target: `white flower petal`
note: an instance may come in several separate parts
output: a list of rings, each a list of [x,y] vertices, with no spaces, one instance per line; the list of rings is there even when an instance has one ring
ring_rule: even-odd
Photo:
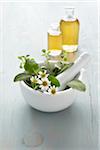
[[[42,71],[39,71],[40,76],[42,73]]]
[[[38,84],[40,84],[41,86],[42,82],[39,78],[38,80]]]
[[[48,91],[50,94],[55,95],[57,91],[57,89],[54,85],[50,87]]]
[[[38,78],[44,78],[48,77],[49,74],[45,74],[48,72],[46,70],[42,71],[44,72],[40,71],[38,76],[40,77]]]
[[[45,91],[49,89],[50,81],[49,82],[48,78],[42,78],[40,81],[40,87],[42,91]]]
[[[42,85],[40,85],[41,90],[43,91],[47,91],[48,90],[48,86],[45,86],[45,87]]]
[[[39,80],[37,76],[33,76],[30,78],[31,82],[36,83],[38,83]]]
[[[45,75],[47,72],[45,69],[44,71]]]
[[[38,78],[41,78],[41,75],[38,75]]]

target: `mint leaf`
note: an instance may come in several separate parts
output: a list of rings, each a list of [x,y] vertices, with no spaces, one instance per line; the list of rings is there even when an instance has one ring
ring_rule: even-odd
[[[75,89],[79,90],[80,91],[86,91],[86,87],[84,83],[82,81],[78,80],[74,79],[76,80],[73,80],[67,83],[67,86],[72,88]]]
[[[31,75],[25,73],[21,73],[17,75],[16,75],[14,79],[14,82],[25,80],[31,77]]]
[[[24,66],[25,71],[26,71],[32,74],[32,73],[37,74],[39,71],[39,65],[33,60],[35,59],[27,59]]]
[[[18,56],[18,60],[19,58],[21,60],[20,67],[20,68],[24,68],[25,63],[27,59],[29,56],[30,55],[25,55],[27,56]]]
[[[60,82],[57,80],[55,76],[51,75],[49,75],[48,79],[50,79],[48,80],[52,82],[51,83],[57,87],[61,86],[60,85]]]

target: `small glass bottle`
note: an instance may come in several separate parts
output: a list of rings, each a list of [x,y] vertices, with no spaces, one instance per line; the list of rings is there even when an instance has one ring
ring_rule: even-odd
[[[67,7],[69,8],[65,8],[65,16],[61,19],[60,24],[60,29],[62,33],[62,43],[63,51],[64,49],[67,53],[67,56],[69,60],[69,61],[73,61],[75,59],[75,55],[78,47],[79,31],[79,20],[75,17],[74,12],[74,7]]]
[[[62,49],[62,34],[60,30],[59,24],[55,23],[53,23],[52,25],[51,23],[50,29],[48,31],[48,49],[50,52],[50,57],[53,59],[58,59],[60,56]]]

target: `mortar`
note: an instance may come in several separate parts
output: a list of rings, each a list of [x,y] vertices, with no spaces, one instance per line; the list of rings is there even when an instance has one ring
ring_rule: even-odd
[[[51,95],[47,93],[43,93],[39,91],[37,91],[28,86],[24,81],[21,81],[20,83],[21,91],[24,97],[24,98],[29,105],[36,109],[40,111],[47,112],[55,112],[63,110],[69,107],[70,106],[71,106],[75,99],[77,94],[77,90],[70,88],[63,91],[58,91],[55,95]],[[84,74],[84,72],[82,68],[79,74],[78,79],[82,81]]]

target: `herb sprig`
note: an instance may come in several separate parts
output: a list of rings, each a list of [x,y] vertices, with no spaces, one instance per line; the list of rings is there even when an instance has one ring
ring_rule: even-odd
[[[58,86],[59,87],[60,87],[60,83],[56,77],[56,76],[72,66],[74,64],[72,63],[68,64],[61,61],[53,63],[49,61],[49,51],[48,51],[44,49],[42,51],[42,57],[43,55],[46,59],[42,65],[38,64],[35,60],[35,59],[30,57],[29,55],[24,56],[20,56],[17,58],[19,58],[21,62],[20,63],[20,68],[23,69],[23,72],[16,75],[14,79],[14,82],[20,81],[24,81],[28,86],[35,90],[38,90],[42,92],[48,92],[53,95],[56,94]],[[81,81],[76,78],[71,81],[67,83],[66,82],[66,87],[69,88],[78,89],[76,90],[85,91],[86,89],[85,84]]]

